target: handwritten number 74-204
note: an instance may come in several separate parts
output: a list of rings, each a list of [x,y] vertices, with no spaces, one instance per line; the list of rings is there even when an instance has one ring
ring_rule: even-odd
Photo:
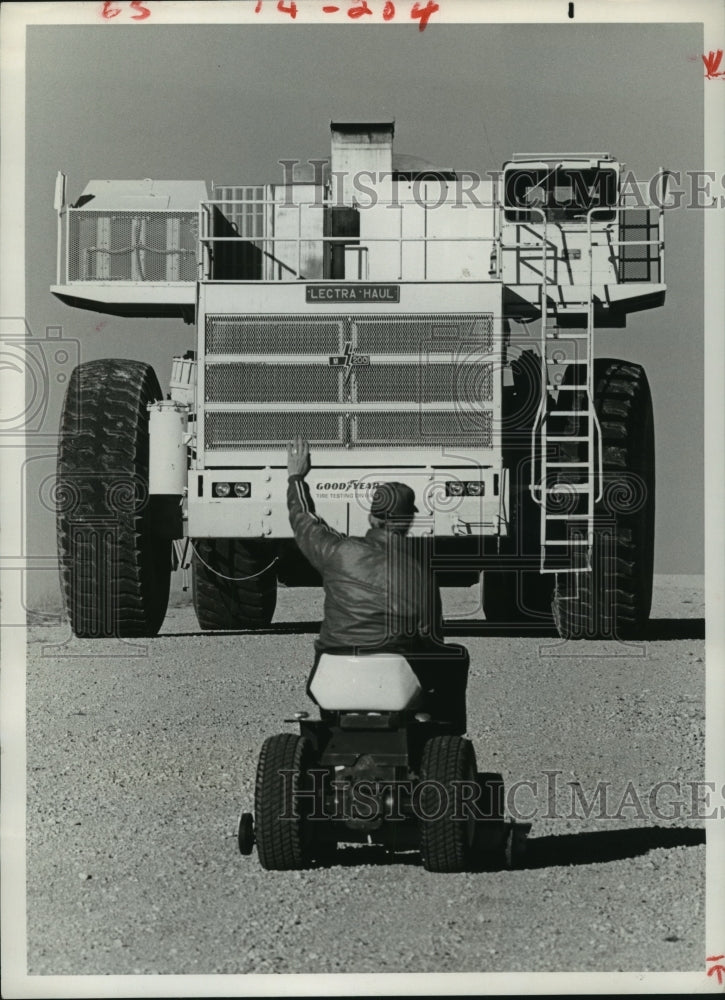
[[[360,20],[364,15],[373,16],[374,12],[366,0],[348,0],[348,6],[344,11],[340,3],[322,4],[321,10],[324,14],[331,15],[343,13],[351,20]],[[424,3],[420,0],[414,0],[409,9],[409,16],[411,20],[418,21],[419,30],[424,31],[433,14],[440,10],[440,5],[434,0],[428,0]],[[294,0],[277,0],[276,9],[279,13],[285,14],[293,19],[297,18],[298,8]],[[385,0],[381,16],[386,23],[390,21],[396,17],[396,5],[394,0]],[[258,14],[263,10],[263,0],[256,0],[254,12]]]

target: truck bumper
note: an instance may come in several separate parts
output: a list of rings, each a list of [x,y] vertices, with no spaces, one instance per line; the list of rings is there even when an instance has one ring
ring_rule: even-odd
[[[380,483],[398,480],[414,488],[418,510],[409,534],[454,537],[506,534],[508,482],[502,469],[468,467],[452,469],[385,469],[385,473],[375,473],[353,478],[347,469],[313,469],[307,479],[317,514],[332,527],[345,534],[359,536],[366,534],[372,491]],[[292,537],[286,505],[287,474],[283,469],[209,470],[191,473],[188,502],[188,534],[192,537],[221,537],[283,539]],[[215,497],[216,483],[248,483],[249,496]],[[450,483],[477,483],[482,495],[451,495]]]

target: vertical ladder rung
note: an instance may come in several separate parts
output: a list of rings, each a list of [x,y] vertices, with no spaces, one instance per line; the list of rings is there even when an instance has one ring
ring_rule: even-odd
[[[534,442],[534,454],[539,482],[531,481],[534,496],[540,506],[541,559],[540,568],[542,573],[575,573],[591,571],[591,566],[576,565],[588,561],[586,546],[591,546],[594,514],[596,463],[596,441],[593,437],[596,422],[591,391],[593,360],[590,349],[592,343],[594,306],[591,300],[593,258],[589,257],[589,298],[567,301],[561,292],[561,302],[555,294],[550,299],[547,293],[548,275],[546,249],[542,238],[541,252],[542,270],[540,313],[541,317],[540,352],[541,375],[545,390],[570,408],[556,410],[541,417],[538,429],[538,444]],[[577,358],[574,363],[582,365],[579,374],[586,381],[563,385],[550,382],[554,360],[550,358],[547,343],[568,341],[582,341],[585,358]],[[550,328],[549,324],[558,313],[581,318],[586,325],[581,324],[574,330]],[[576,504],[577,513],[553,513],[563,508],[548,497],[560,499],[564,495],[587,497],[585,502]],[[550,460],[555,457],[566,458],[566,450],[561,448],[567,442],[576,442],[579,461]],[[552,486],[547,485],[548,478],[565,478],[567,469],[581,470],[573,478],[583,480],[576,483],[557,482]],[[579,538],[568,537],[564,539],[552,536],[571,533],[557,526],[570,521],[572,529],[579,528]],[[585,421],[574,425],[549,423],[549,417],[560,417]],[[554,565],[560,559],[565,565]],[[570,395],[559,397],[560,391]],[[581,400],[576,393],[585,393]],[[576,433],[565,434],[566,429]]]

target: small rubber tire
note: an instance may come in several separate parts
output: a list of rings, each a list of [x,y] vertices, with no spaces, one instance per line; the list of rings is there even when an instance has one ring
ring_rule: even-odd
[[[194,540],[192,591],[194,605],[200,627],[204,630],[234,630],[267,627],[271,622],[275,611],[277,596],[277,579],[274,564],[275,553],[272,546],[263,542],[225,538],[210,539],[204,538]]]
[[[252,813],[242,811],[240,815],[238,826],[238,832],[237,837],[239,850],[242,855],[247,856],[251,855],[255,843],[254,820]]]
[[[148,404],[163,397],[157,378],[149,364],[123,359],[106,359],[79,364],[71,375],[61,415],[57,469],[56,508],[60,577],[67,613],[73,633],[81,638],[156,636],[164,620],[168,604],[171,570],[171,539],[160,537],[154,499],[149,497],[149,423]]]
[[[309,792],[309,770],[313,762],[313,754],[310,742],[301,736],[287,733],[268,737],[262,746],[257,769],[255,791],[255,836],[260,864],[267,870],[295,870],[308,867],[312,859],[310,831],[307,816],[310,811],[309,795],[303,795],[300,801],[295,802],[295,792]]]
[[[613,639],[636,635],[648,621],[652,599],[655,515],[655,471],[654,424],[651,393],[644,369],[638,364],[612,359],[596,359],[593,370],[593,401],[602,432],[603,487],[601,500],[594,508],[595,521],[590,571],[578,573],[557,573],[552,608],[559,634],[566,639]],[[583,446],[573,443],[562,448],[559,457],[576,461],[584,457]],[[562,384],[580,384],[585,375],[580,366],[569,366]],[[557,406],[579,409],[583,404],[582,394],[568,392]],[[579,417],[569,418],[568,434],[585,433]]]
[[[430,872],[459,872],[467,870],[474,856],[476,825],[473,815],[466,817],[456,815],[456,804],[462,800],[456,783],[477,780],[475,753],[471,741],[456,735],[430,737],[424,744],[420,767],[421,789],[418,798],[421,853],[424,868]]]

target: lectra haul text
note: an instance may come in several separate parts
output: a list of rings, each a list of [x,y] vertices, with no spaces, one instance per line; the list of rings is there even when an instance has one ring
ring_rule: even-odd
[[[400,287],[396,285],[371,284],[365,285],[356,284],[352,285],[315,285],[306,285],[306,302],[328,302],[332,303],[341,302],[400,302]]]

